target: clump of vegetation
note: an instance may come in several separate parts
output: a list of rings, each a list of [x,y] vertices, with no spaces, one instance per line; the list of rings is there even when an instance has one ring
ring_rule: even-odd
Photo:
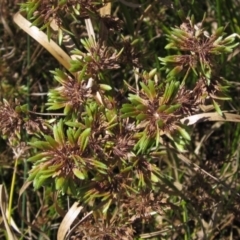
[[[2,159],[7,159],[14,168],[13,174],[5,162],[1,168],[2,180],[6,187],[1,189],[2,206],[7,203],[5,189],[10,191],[8,209],[1,207],[7,236],[14,238],[18,234],[23,238],[39,236],[48,239],[212,239],[238,238],[239,234],[238,207],[239,192],[238,159],[239,120],[237,100],[233,94],[238,92],[238,81],[235,75],[238,64],[238,31],[236,18],[230,20],[229,26],[224,25],[219,1],[215,12],[209,12],[209,5],[185,1],[182,6],[179,1],[158,3],[154,0],[151,4],[141,3],[90,1],[32,1],[21,3],[20,12],[14,15],[14,22],[35,39],[33,46],[40,44],[49,51],[59,62],[52,63],[53,59],[39,48],[33,53],[34,65],[30,58],[31,45],[28,37],[28,57],[24,70],[19,74],[17,66],[23,60],[16,61],[16,69],[11,69],[7,55],[0,64],[5,70],[2,76],[1,84],[0,125]],[[14,189],[19,195],[19,201],[13,200]],[[15,72],[15,77],[9,78],[9,72]],[[233,9],[237,3],[233,2],[229,9]],[[7,180],[12,173],[12,181]],[[186,8],[190,13],[184,15]],[[54,229],[55,223],[59,226]]]

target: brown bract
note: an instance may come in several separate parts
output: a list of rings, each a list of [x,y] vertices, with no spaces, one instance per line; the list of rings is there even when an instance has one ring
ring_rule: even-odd
[[[74,11],[79,18],[89,18],[91,14],[97,14],[97,12],[100,8],[104,6],[101,2],[89,0],[67,0],[66,3],[60,4],[57,2],[45,0],[44,1],[40,1],[40,4],[37,11],[35,13],[35,17],[37,16],[41,16],[45,19],[44,20],[45,23],[50,21],[54,19],[59,27],[60,26],[62,25],[62,16],[70,14]],[[79,9],[76,9],[76,6],[79,6]],[[53,9],[53,5],[55,6]]]
[[[4,101],[3,104],[0,105],[0,131],[2,135],[7,137],[11,139],[19,137],[22,126],[24,122],[20,114],[16,112],[14,108],[6,101]]]

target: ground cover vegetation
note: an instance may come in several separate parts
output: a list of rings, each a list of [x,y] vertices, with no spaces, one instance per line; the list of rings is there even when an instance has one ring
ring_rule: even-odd
[[[42,0],[8,0],[0,2],[0,55],[0,207],[1,211],[0,226],[0,239],[127,239],[185,239],[240,239],[240,204],[239,147],[240,128],[239,101],[240,2],[236,0],[186,1],[174,0],[125,1],[77,0],[46,1]]]

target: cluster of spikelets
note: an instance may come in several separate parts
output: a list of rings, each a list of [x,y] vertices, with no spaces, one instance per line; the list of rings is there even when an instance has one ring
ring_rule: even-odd
[[[156,164],[161,153],[161,148],[164,144],[163,135],[167,134],[174,143],[189,141],[190,137],[184,126],[180,121],[183,117],[199,112],[199,106],[208,99],[212,101],[217,111],[222,114],[218,104],[218,99],[226,95],[224,81],[220,78],[216,79],[216,55],[227,52],[237,45],[232,43],[234,36],[222,40],[222,28],[210,37],[206,37],[201,29],[197,31],[193,24],[189,21],[183,24],[189,27],[185,29],[173,29],[167,47],[175,48],[183,52],[181,54],[160,59],[167,72],[166,80],[159,79],[156,68],[149,72],[145,72],[140,76],[139,89],[125,82],[125,89],[121,96],[116,98],[120,91],[111,80],[107,72],[111,67],[103,64],[106,60],[88,49],[97,49],[92,41],[86,41],[84,45],[88,45],[86,54],[79,53],[79,58],[73,61],[71,71],[78,74],[75,78],[57,69],[54,73],[61,86],[49,92],[49,109],[57,109],[64,108],[65,118],[59,121],[53,128],[53,137],[44,135],[45,141],[32,143],[33,146],[41,149],[39,154],[29,159],[35,163],[28,179],[33,181],[36,188],[51,183],[55,185],[56,190],[71,194],[87,204],[96,205],[100,199],[103,213],[107,213],[112,206],[118,205],[119,199],[123,199],[130,195],[142,196],[143,192],[153,192],[161,183],[162,173]],[[195,83],[189,83],[189,76],[191,70],[195,75]],[[113,64],[118,65],[118,57],[122,53],[114,53]],[[181,71],[185,73],[181,81]],[[143,211],[143,215],[147,213]]]

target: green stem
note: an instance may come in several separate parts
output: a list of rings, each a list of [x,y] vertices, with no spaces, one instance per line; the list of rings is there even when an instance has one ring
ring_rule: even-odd
[[[30,78],[31,77],[27,76],[27,105],[29,111],[30,109]],[[24,192],[22,196],[22,211],[21,213],[24,220],[26,209],[26,193]],[[30,66],[30,40],[31,40],[29,36],[27,36],[27,65]],[[27,175],[28,169],[27,162],[25,161],[23,161],[24,167],[24,172],[23,181],[25,182],[26,178],[27,180]],[[21,229],[23,233],[24,227],[24,221],[21,221]],[[28,136],[26,133],[25,140],[28,141]]]
[[[190,238],[190,233],[189,228],[187,224],[188,219],[188,215],[186,205],[186,203],[183,199],[181,204],[183,209],[183,221],[186,226],[186,234],[184,234],[184,240],[186,240],[190,239],[189,236]]]
[[[218,27],[222,26],[221,11],[221,9],[220,0],[216,0],[217,15]]]
[[[13,199],[14,188],[16,180],[16,176],[18,161],[18,157],[15,161],[14,168],[13,176],[12,177],[11,186],[9,199],[8,210],[9,214],[8,215],[8,221],[10,224],[11,218],[11,214]]]

